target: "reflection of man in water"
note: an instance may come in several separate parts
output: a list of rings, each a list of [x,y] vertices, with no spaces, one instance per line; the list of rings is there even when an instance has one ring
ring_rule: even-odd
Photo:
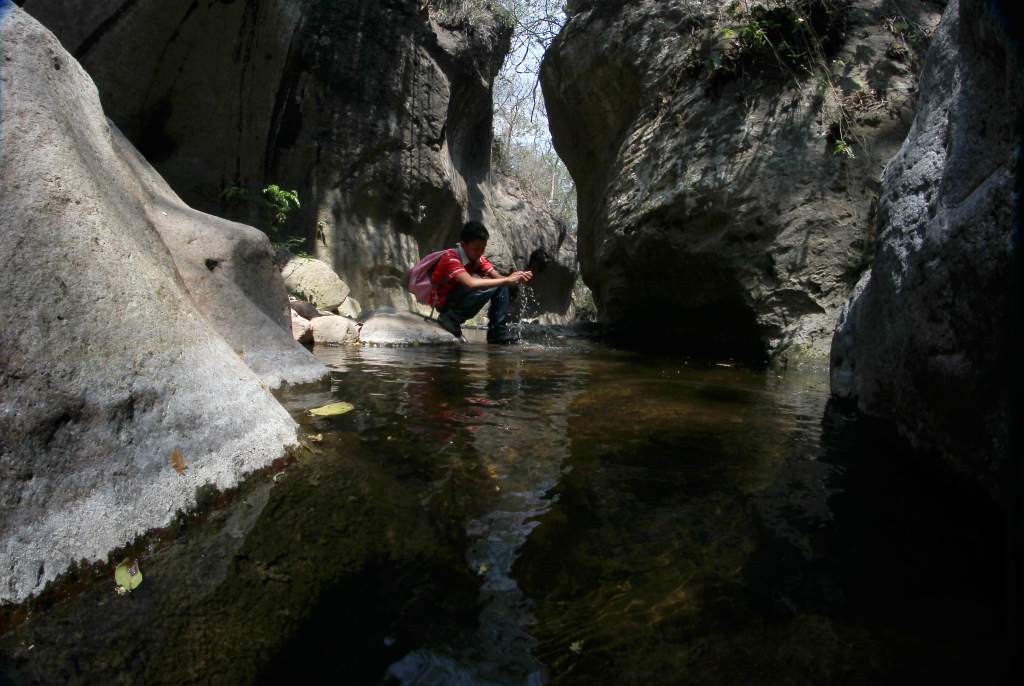
[[[517,342],[518,336],[512,325],[512,297],[509,287],[530,281],[533,276],[531,271],[515,271],[506,277],[500,275],[484,254],[490,234],[483,224],[477,221],[470,221],[463,226],[460,236],[460,243],[442,255],[430,279],[434,287],[430,303],[440,311],[439,323],[446,331],[460,338],[462,323],[475,316],[489,301],[487,342],[500,344]]]

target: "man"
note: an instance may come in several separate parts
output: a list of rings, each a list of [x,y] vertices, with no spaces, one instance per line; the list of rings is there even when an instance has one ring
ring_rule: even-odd
[[[512,325],[512,296],[509,287],[532,280],[533,274],[529,271],[516,271],[502,277],[484,255],[489,235],[485,226],[477,221],[469,221],[462,227],[459,245],[449,250],[442,256],[434,270],[431,279],[434,289],[431,295],[431,303],[440,313],[438,321],[445,330],[457,337],[462,336],[461,325],[474,316],[489,302],[487,342],[496,344],[515,343],[519,338]]]

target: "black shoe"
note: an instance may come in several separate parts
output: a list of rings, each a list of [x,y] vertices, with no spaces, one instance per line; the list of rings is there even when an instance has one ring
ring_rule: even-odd
[[[461,325],[443,312],[437,319],[438,324],[446,331],[455,337],[461,339],[462,337]]]

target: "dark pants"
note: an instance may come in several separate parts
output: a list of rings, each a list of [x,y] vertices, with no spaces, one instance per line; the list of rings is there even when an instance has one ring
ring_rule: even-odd
[[[498,287],[482,289],[468,289],[460,284],[455,287],[448,296],[446,303],[439,311],[444,316],[461,326],[464,322],[478,314],[485,304],[489,302],[487,341],[493,343],[503,343],[518,339],[518,333],[513,325],[512,316],[513,295],[510,287]]]

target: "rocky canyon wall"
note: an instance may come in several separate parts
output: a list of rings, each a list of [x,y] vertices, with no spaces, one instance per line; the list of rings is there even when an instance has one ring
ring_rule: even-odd
[[[49,31],[6,0],[0,0],[0,286],[4,292],[0,338],[0,602],[19,601],[38,592],[76,561],[97,561],[151,528],[163,526],[194,503],[197,489],[208,484],[227,489],[245,473],[267,465],[296,443],[296,424],[267,389],[285,382],[310,382],[324,377],[328,370],[292,339],[286,294],[268,238],[258,230],[198,212],[185,205],[103,114],[94,83]]]
[[[186,201],[210,213],[231,213],[220,196],[227,187],[258,189],[271,182],[298,191],[304,207],[291,226],[306,239],[305,249],[332,265],[364,306],[407,305],[406,272],[421,255],[454,242],[465,218],[488,218],[498,230],[491,252],[500,266],[509,268],[519,256],[510,248],[522,242],[561,255],[555,268],[538,282],[538,290],[557,290],[576,273],[575,255],[561,245],[558,222],[528,200],[510,207],[500,200],[512,192],[490,174],[492,130],[492,82],[508,49],[511,29],[499,15],[481,4],[446,0],[272,0],[168,2],[156,0],[22,0],[23,7],[55,33],[95,79],[109,115]],[[553,307],[569,296],[549,298]]]
[[[832,388],[835,395],[855,400],[861,412],[891,421],[918,446],[943,457],[958,470],[978,481],[1000,501],[1019,496],[1019,475],[1013,475],[1014,432],[1020,430],[1019,364],[1021,283],[1020,261],[1022,164],[1024,143],[1024,8],[1015,3],[992,0],[951,1],[929,54],[922,80],[922,96],[911,132],[883,176],[879,218],[879,246],[869,272],[862,278],[841,319],[832,346]]]
[[[569,4],[571,18],[544,59],[541,76],[555,145],[578,185],[580,266],[603,318],[626,340],[680,350],[759,357],[790,352],[825,357],[837,316],[874,250],[872,229],[882,167],[900,147],[910,125],[917,91],[918,61],[941,14],[942,3],[872,0],[753,3],[647,0],[625,3],[608,0],[579,0]],[[656,322],[660,338],[651,341],[649,322]]]

